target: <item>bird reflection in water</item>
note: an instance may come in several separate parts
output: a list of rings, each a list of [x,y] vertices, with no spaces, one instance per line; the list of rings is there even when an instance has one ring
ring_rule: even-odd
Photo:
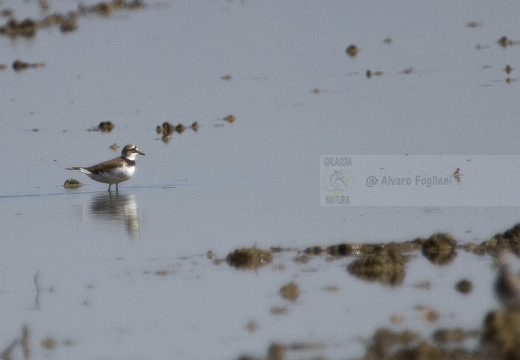
[[[89,207],[90,212],[97,218],[107,223],[124,223],[127,233],[132,237],[138,237],[140,233],[140,219],[137,210],[137,206],[134,195],[130,195],[106,193],[99,193],[93,197]]]

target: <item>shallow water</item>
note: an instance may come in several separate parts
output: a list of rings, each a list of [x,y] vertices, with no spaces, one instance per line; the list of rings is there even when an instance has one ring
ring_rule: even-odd
[[[353,4],[345,1],[319,6],[312,2],[183,1],[146,4],[145,9],[79,18],[79,30],[64,35],[56,27],[40,30],[33,39],[0,37],[0,62],[9,66],[0,72],[0,142],[4,170],[0,174],[0,225],[3,230],[0,269],[0,352],[28,325],[32,357],[136,359],[161,358],[236,358],[243,353],[263,357],[270,343],[312,342],[324,345],[302,355],[323,355],[329,358],[350,358],[363,355],[364,342],[380,326],[392,326],[390,316],[400,314],[405,320],[396,329],[411,328],[427,336],[437,328],[455,326],[478,328],[486,311],[498,306],[490,289],[494,276],[490,259],[461,252],[450,266],[434,266],[419,255],[408,263],[405,283],[395,287],[363,282],[345,271],[352,258],[313,257],[306,265],[291,260],[308,246],[411,240],[441,231],[450,233],[460,242],[480,242],[508,229],[520,219],[519,207],[320,207],[320,156],[330,154],[380,155],[513,155],[518,153],[518,87],[516,69],[509,75],[503,70],[507,64],[518,69],[519,45],[500,47],[496,42],[503,34],[517,41],[517,3],[392,2]],[[118,194],[80,174],[65,171],[65,167],[90,165],[120,155],[108,147],[135,142],[146,155],[137,158],[136,176],[121,185]],[[207,257],[208,250],[219,260],[239,247],[286,248],[275,255],[272,263],[255,271],[241,271]],[[154,127],[165,122],[201,125],[197,133],[189,129],[164,144]],[[37,4],[3,1],[0,8],[12,8],[18,18],[41,16]],[[279,297],[279,288],[294,279],[302,291],[295,304]],[[423,323],[417,305],[429,306],[441,315],[436,323]],[[9,67],[14,60],[45,63],[45,67],[16,72]],[[469,278],[475,287],[470,295],[460,295],[453,287],[462,278]],[[86,131],[109,119],[117,126],[109,133]],[[52,2],[51,11],[74,11],[76,3]],[[73,176],[85,184],[77,190],[63,189],[63,182]],[[361,50],[354,59],[345,55],[345,47],[355,43]],[[49,336],[57,342],[54,350],[43,349],[40,342]],[[272,315],[272,307],[288,307],[286,315]],[[233,124],[221,120],[230,113],[238,118]],[[430,290],[418,289],[415,284],[430,281]],[[256,332],[245,329],[250,319],[258,326]],[[384,72],[367,79],[366,70]],[[470,20],[482,24],[474,29],[466,26]],[[518,170],[508,168],[506,173],[517,177]],[[24,357],[18,347],[14,358]],[[303,353],[288,353],[298,359]]]

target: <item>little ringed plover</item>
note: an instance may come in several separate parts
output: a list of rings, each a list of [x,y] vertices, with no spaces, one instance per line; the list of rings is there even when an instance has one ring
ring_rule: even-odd
[[[116,185],[116,191],[118,191],[118,184],[131,178],[135,171],[135,159],[137,155],[145,155],[144,153],[140,152],[136,145],[132,144],[124,146],[120,157],[110,160],[88,167],[77,167],[67,168],[67,170],[77,171],[87,175],[92,179],[96,181],[109,184],[108,192],[110,191],[112,183]]]

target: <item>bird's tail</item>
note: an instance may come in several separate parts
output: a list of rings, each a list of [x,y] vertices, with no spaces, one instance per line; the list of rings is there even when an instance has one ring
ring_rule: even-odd
[[[84,168],[80,167],[74,167],[70,168],[65,168],[68,170],[74,171],[81,172],[88,175],[92,173],[91,172]]]

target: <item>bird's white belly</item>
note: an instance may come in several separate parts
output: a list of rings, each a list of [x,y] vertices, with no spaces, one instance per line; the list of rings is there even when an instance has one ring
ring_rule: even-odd
[[[109,172],[96,174],[90,173],[86,173],[90,178],[96,181],[104,183],[113,184],[117,184],[121,182],[125,181],[131,178],[135,171],[135,167],[130,167],[126,166],[116,169],[114,169]]]

